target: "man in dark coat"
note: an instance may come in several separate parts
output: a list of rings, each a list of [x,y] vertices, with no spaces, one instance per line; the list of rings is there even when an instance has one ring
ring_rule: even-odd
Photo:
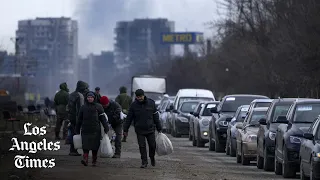
[[[102,114],[104,113],[103,108],[100,104],[94,101],[95,95],[93,92],[90,92],[85,95],[87,95],[86,99],[87,103],[81,107],[79,112],[78,119],[76,127],[76,133],[80,135],[80,130],[81,128],[82,148],[84,153],[83,156],[83,160],[80,162],[85,166],[89,165],[88,164],[88,158],[89,152],[91,149],[92,153],[92,163],[95,167],[97,160],[97,155],[100,144],[101,136],[101,127],[100,122],[104,128],[104,132],[107,134],[109,130],[109,127],[106,119],[104,115]]]
[[[55,134],[56,140],[61,140],[60,135],[59,137],[61,127],[63,123],[63,139],[65,139],[67,135],[67,129],[68,121],[67,123],[68,116],[67,107],[69,99],[69,90],[66,83],[65,82],[60,84],[60,91],[55,95],[54,100],[55,105],[57,112],[57,118],[55,130]]]
[[[95,97],[96,95],[95,100],[96,102],[100,103],[101,96],[100,91],[100,87],[96,87],[95,90]]]
[[[128,95],[127,94],[127,88],[123,86],[119,88],[120,94],[116,97],[115,101],[121,105],[123,113],[127,115],[128,113],[129,108],[132,102],[132,98]],[[123,136],[122,142],[126,142],[127,136]]]
[[[132,121],[134,122],[135,132],[136,132],[141,156],[142,163],[141,168],[146,168],[148,163],[146,145],[146,140],[147,138],[149,149],[149,156],[151,161],[151,165],[155,167],[155,151],[156,147],[155,136],[155,127],[159,133],[162,129],[160,120],[159,119],[159,115],[156,108],[155,101],[144,96],[144,92],[141,88],[135,91],[136,99],[131,105],[129,109],[128,115],[124,127],[124,134],[127,134]]]
[[[120,115],[122,110],[120,105],[116,102],[111,100],[109,100],[109,98],[105,96],[102,96],[100,100],[100,102],[104,109],[104,111],[107,115],[108,117],[108,121],[112,128],[115,132],[116,133],[115,142],[115,156],[114,154],[113,158],[120,158],[121,154],[121,142],[123,126],[123,120],[122,120]]]
[[[76,90],[70,94],[69,98],[68,107],[68,115],[71,126],[69,127],[71,131],[71,132],[72,137],[75,133],[76,122],[77,120],[80,109],[81,106],[84,105],[84,94],[88,92],[88,84],[82,81],[78,81],[77,84]],[[74,145],[72,141],[70,143],[70,151],[69,155],[74,156],[80,156],[80,155],[74,147]]]

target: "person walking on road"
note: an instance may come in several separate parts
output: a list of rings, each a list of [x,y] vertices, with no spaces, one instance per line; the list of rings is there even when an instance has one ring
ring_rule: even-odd
[[[94,100],[96,95],[92,92],[88,92],[87,95],[86,99],[87,103],[80,108],[78,119],[76,127],[76,133],[80,135],[80,130],[81,128],[82,148],[84,153],[81,162],[84,166],[88,166],[88,157],[90,149],[92,152],[92,165],[95,166],[97,161],[97,155],[100,144],[101,136],[101,127],[100,122],[104,128],[104,132],[107,134],[109,130],[109,126],[108,125],[107,120],[103,114],[104,112],[103,108],[100,104],[95,102]]]
[[[80,109],[81,106],[84,105],[84,94],[86,94],[88,90],[88,84],[82,81],[78,81],[77,84],[76,90],[70,94],[69,98],[68,107],[68,115],[70,123],[70,128],[69,126],[72,137],[75,133],[76,124],[78,116]],[[72,156],[79,156],[82,154],[79,154],[77,150],[74,147],[73,141],[71,137],[70,147],[70,151],[69,155]]]
[[[129,108],[132,102],[132,98],[128,95],[127,94],[127,88],[123,86],[119,88],[120,93],[116,98],[115,100],[119,105],[120,103],[123,113],[127,115],[128,113]],[[128,137],[124,135],[122,141],[122,142],[126,142],[127,138]]]
[[[128,115],[124,127],[124,134],[128,135],[128,131],[133,120],[133,122],[137,136],[138,143],[141,156],[142,163],[141,168],[146,168],[148,163],[146,145],[146,138],[148,143],[149,149],[149,156],[151,161],[151,165],[155,167],[155,152],[156,148],[155,133],[155,127],[159,133],[162,131],[161,123],[159,119],[159,115],[156,108],[155,101],[146,97],[142,89],[138,89],[135,93],[136,97],[135,101],[131,105],[129,109]]]
[[[54,101],[57,113],[57,118],[55,130],[55,139],[57,140],[61,140],[60,135],[59,137],[61,127],[63,123],[63,139],[65,139],[67,135],[68,116],[67,107],[69,99],[69,90],[67,86],[67,83],[63,82],[65,83],[60,84],[60,91],[56,93],[55,98],[54,96]]]
[[[101,96],[100,91],[100,87],[96,87],[95,90],[95,96],[96,94],[95,101],[99,103],[100,103]]]
[[[100,102],[104,109],[104,111],[106,114],[107,115],[109,124],[111,124],[112,129],[114,130],[116,134],[115,141],[115,155],[112,157],[115,158],[120,158],[121,154],[121,142],[123,127],[123,120],[122,120],[120,115],[121,113],[121,107],[117,102],[110,100],[109,99],[107,96],[102,96],[100,100]]]

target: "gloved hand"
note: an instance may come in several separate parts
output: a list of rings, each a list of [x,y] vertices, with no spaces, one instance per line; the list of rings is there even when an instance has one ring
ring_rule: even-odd
[[[108,125],[105,129],[104,127],[104,132],[107,134],[109,132],[109,128]]]

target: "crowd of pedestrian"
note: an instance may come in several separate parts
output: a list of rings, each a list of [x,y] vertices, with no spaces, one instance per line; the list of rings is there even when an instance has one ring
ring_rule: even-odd
[[[156,148],[155,129],[160,133],[162,129],[155,103],[155,101],[145,96],[144,91],[140,88],[135,93],[136,97],[134,101],[127,93],[126,87],[120,87],[120,93],[114,101],[105,96],[101,96],[99,87],[96,87],[94,91],[90,91],[87,83],[82,81],[78,81],[76,87],[75,91],[69,94],[67,83],[60,84],[60,91],[57,92],[54,98],[54,102],[57,113],[57,119],[55,131],[55,136],[56,140],[67,139],[67,136],[73,136],[81,133],[83,153],[81,163],[86,166],[88,165],[89,152],[92,151],[92,165],[96,166],[98,150],[100,146],[100,141],[102,137],[101,131],[103,127],[104,133],[108,134],[110,125],[116,136],[114,141],[115,145],[115,152],[113,158],[121,158],[121,143],[126,142],[130,126],[133,124],[137,137],[142,163],[140,168],[146,168],[148,163],[146,144],[146,139],[149,147],[149,156],[152,166],[155,166],[155,152]],[[71,137],[69,141],[70,147],[69,156],[82,156],[74,147]],[[60,130],[63,125],[62,139],[60,136]],[[126,119],[122,117],[122,113],[126,115]]]

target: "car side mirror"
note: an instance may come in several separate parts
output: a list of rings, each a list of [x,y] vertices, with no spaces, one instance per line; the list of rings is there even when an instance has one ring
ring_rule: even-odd
[[[227,117],[226,120],[227,122],[231,122],[232,118],[231,117]]]
[[[214,107],[210,109],[211,113],[218,113],[217,108],[218,107]]]
[[[179,112],[175,109],[173,109],[172,111],[173,113],[177,113]]]
[[[166,109],[165,112],[170,112],[171,110],[170,109]]]
[[[173,110],[174,109],[173,105],[170,105],[169,108],[171,110]]]
[[[287,116],[278,116],[276,122],[279,123],[288,124],[289,122],[286,117]]]
[[[243,124],[241,123],[237,123],[236,126],[237,129],[243,129]]]
[[[262,125],[267,125],[266,119],[265,118],[262,118],[259,120],[259,124]]]
[[[199,113],[195,112],[192,114],[196,117],[199,117]]]
[[[312,140],[314,139],[314,137],[312,133],[304,133],[303,136],[305,139]]]
[[[192,112],[189,113],[192,115],[194,115],[194,113]]]

